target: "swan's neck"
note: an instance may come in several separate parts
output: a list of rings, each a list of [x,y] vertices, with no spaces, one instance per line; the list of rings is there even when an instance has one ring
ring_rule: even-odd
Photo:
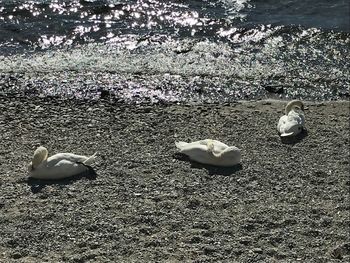
[[[303,112],[304,108],[304,105],[302,101],[298,100],[293,100],[289,102],[285,108],[285,114],[288,115],[288,114],[291,110],[298,109],[302,110]]]
[[[32,168],[34,169],[36,168],[44,162],[46,162],[48,157],[48,153],[47,149],[43,147],[39,147],[34,153],[34,155],[32,161]]]

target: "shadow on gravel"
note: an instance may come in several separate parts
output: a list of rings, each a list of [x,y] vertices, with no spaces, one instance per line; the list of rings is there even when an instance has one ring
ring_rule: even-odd
[[[45,180],[41,179],[29,178],[26,181],[31,188],[31,192],[35,194],[38,193],[44,188],[48,185],[60,185],[60,186],[72,184],[75,181],[79,180],[83,178],[87,178],[89,180],[95,180],[97,177],[97,175],[93,168],[86,166],[90,169],[88,171],[83,173],[79,174],[66,178],[58,180]]]
[[[344,243],[334,248],[334,249],[330,251],[331,253],[331,257],[335,259],[342,260],[347,258],[350,259],[350,243]]]
[[[234,166],[228,167],[222,167],[209,165],[203,164],[190,160],[189,157],[183,154],[179,153],[176,153],[172,156],[176,159],[181,161],[188,162],[191,164],[191,168],[195,168],[200,169],[204,168],[208,171],[209,175],[220,175],[229,176],[233,174],[242,169],[242,165],[238,164]]]
[[[279,137],[281,138],[281,142],[284,144],[295,144],[301,141],[308,136],[308,131],[304,129],[301,133],[296,136],[286,137]]]

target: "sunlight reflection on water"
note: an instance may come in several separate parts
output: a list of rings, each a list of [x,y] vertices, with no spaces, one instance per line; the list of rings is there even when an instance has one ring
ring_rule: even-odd
[[[245,16],[242,12],[245,7],[250,8],[249,0],[223,1],[210,2],[206,1],[201,2],[195,1],[184,2],[170,1],[166,2],[154,0],[146,0],[128,1],[124,3],[113,1],[93,1],[79,0],[69,1],[54,0],[50,1],[28,1],[24,4],[19,1],[15,1],[0,8],[0,19],[5,23],[1,26],[10,36],[0,37],[0,42],[17,42],[30,44],[44,49],[54,46],[64,46],[78,43],[95,41],[102,42],[114,35],[133,34],[163,34],[175,36],[193,36],[197,34],[211,36],[215,35],[217,29],[225,25],[230,26],[231,22],[225,21],[225,15],[230,14],[230,19],[242,20]]]

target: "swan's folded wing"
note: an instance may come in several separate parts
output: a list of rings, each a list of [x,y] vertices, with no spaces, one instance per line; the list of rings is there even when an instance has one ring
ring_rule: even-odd
[[[90,157],[79,155],[78,155],[70,153],[58,153],[48,158],[48,162],[51,162],[56,163],[62,160],[66,160],[74,163],[81,162],[79,163],[83,163]]]
[[[208,151],[208,147],[205,145],[198,144],[194,145],[189,144],[182,148],[180,152],[187,155],[193,155],[200,154],[205,152],[206,154]]]
[[[209,145],[207,144],[214,141],[210,139],[205,139],[203,140],[198,141],[196,142],[192,142],[194,143],[202,145]]]
[[[278,122],[277,126],[277,130],[281,133],[282,133],[281,128],[288,120],[288,116],[286,115],[282,115],[284,116],[281,116]]]
[[[288,120],[287,122],[292,124],[304,126],[304,117],[303,115],[295,114],[296,115],[288,116]]]
[[[228,145],[217,140],[213,140],[214,145],[215,149],[215,150],[220,151],[222,151],[228,148],[229,147]]]
[[[230,152],[234,153],[233,152],[238,156],[242,155],[241,154],[241,150],[238,147],[234,146],[230,146],[228,147],[216,154],[217,157],[219,157],[225,154],[226,153]]]
[[[185,143],[181,145],[181,148],[177,147],[182,150],[180,151],[185,151],[191,149],[197,148],[201,150],[208,150],[208,149],[214,152],[220,152],[227,148],[229,146],[219,141],[210,139],[203,139],[205,140],[201,140],[189,143]]]
[[[48,167],[48,171],[53,179],[56,179],[68,177],[79,174],[87,170],[87,168],[84,164],[80,163],[72,162],[68,160],[60,160],[60,161],[56,163],[53,167]]]
[[[241,162],[241,150],[235,146],[230,146],[218,154],[214,155],[218,158],[221,159],[221,165],[226,166],[236,165],[237,164]]]
[[[188,143],[180,141],[175,143],[177,148],[181,151],[179,152],[187,155],[195,153],[198,151],[200,152],[203,151],[207,151],[207,148],[208,150],[207,144],[200,143],[203,141],[199,141]]]
[[[33,178],[49,180],[61,179],[64,178],[79,174],[87,170],[87,168],[84,164],[72,162],[68,160],[59,160],[55,159],[55,160],[47,162],[36,169],[32,170],[29,176]]]

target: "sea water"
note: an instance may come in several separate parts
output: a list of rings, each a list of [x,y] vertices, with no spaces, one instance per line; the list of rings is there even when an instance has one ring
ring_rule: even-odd
[[[287,0],[280,1],[268,0],[165,1],[151,0],[118,1],[114,0],[85,0],[65,1],[61,0],[21,1],[0,0],[0,94],[16,94],[31,96],[54,96],[83,99],[115,98],[130,101],[170,102],[174,101],[225,102],[239,99],[284,98],[316,99],[321,100],[347,99],[349,95],[349,49],[350,39],[349,16],[349,2],[341,0]]]

